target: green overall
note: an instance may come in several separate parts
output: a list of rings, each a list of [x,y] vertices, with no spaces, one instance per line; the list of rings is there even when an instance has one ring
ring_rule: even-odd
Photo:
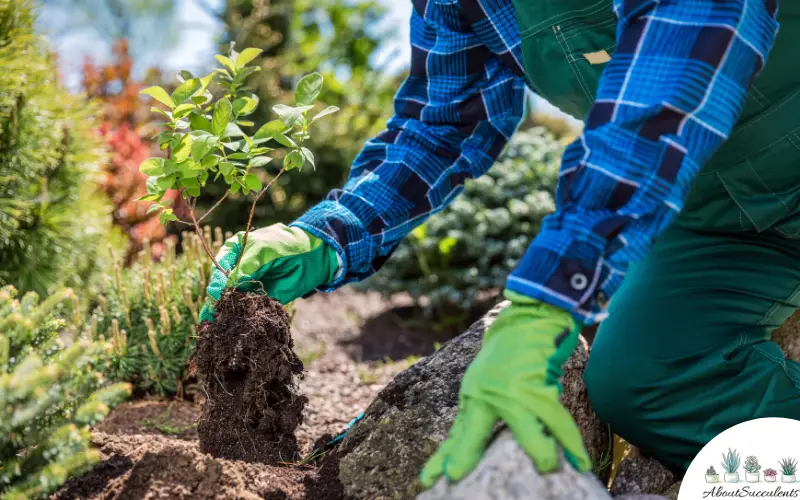
[[[780,31],[768,62],[751,87],[745,109],[729,139],[702,170],[679,218],[658,239],[648,259],[633,265],[609,307],[609,317],[599,328],[585,375],[589,396],[597,414],[625,439],[676,467],[686,468],[702,446],[723,430],[743,421],[768,416],[800,419],[800,364],[785,359],[782,350],[770,340],[772,332],[800,306],[800,74],[795,63],[800,42],[800,2],[781,2],[779,15]],[[559,108],[583,120],[588,114],[604,64],[615,49],[616,21],[610,0],[514,0],[521,36],[526,73],[534,89]]]

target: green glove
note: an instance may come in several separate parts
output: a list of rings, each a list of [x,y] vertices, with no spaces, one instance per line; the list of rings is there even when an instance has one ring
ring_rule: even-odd
[[[235,285],[238,290],[249,292],[261,291],[284,304],[303,296],[333,280],[339,268],[336,251],[319,238],[301,229],[280,224],[276,224],[250,232],[246,242],[246,248],[242,255],[242,241],[245,232],[240,232],[226,241],[216,258],[223,270],[230,271],[241,254],[240,265],[227,277],[212,264],[213,273],[206,291],[209,296],[200,315],[200,320],[213,320],[213,303],[219,299],[224,289]]]
[[[577,344],[579,327],[570,314],[560,309],[506,290],[505,295],[513,304],[501,312],[485,334],[482,348],[467,370],[461,383],[458,414],[450,430],[448,438],[426,464],[421,473],[421,482],[430,488],[441,475],[457,482],[472,471],[481,458],[497,421],[502,420],[508,425],[518,443],[530,457],[540,472],[551,472],[559,467],[558,450],[560,444],[574,467],[582,472],[591,469],[591,462],[584,447],[582,437],[572,417],[560,401],[562,365],[566,362]]]

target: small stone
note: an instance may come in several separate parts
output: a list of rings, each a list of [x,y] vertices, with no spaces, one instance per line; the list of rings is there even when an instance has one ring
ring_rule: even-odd
[[[611,494],[616,497],[624,495],[639,494],[661,494],[675,483],[676,478],[671,471],[654,458],[642,456],[637,456],[623,459],[619,464],[616,475],[610,489]]]

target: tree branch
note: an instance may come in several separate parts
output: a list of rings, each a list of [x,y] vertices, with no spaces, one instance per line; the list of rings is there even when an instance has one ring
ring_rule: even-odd
[[[210,258],[214,264],[226,277],[229,276],[229,273],[223,269],[217,261],[214,255],[209,248],[198,222],[195,215],[195,211],[196,199],[191,203],[190,202],[189,213],[191,218],[196,232],[199,237],[204,249],[206,253]]]
[[[244,253],[246,246],[248,235],[250,231],[253,217],[256,205],[260,199],[267,191],[279,178],[283,174],[285,170],[283,167],[278,173],[254,198],[251,207],[247,224],[242,243],[242,250],[237,260],[232,269],[236,269]]]

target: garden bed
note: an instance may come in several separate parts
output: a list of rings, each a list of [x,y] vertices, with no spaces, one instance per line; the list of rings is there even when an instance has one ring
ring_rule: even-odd
[[[289,462],[267,465],[215,458],[200,452],[197,431],[200,405],[185,401],[140,400],[120,405],[93,433],[93,441],[102,453],[102,460],[87,475],[70,480],[55,497],[61,499],[152,498],[305,498],[322,499],[343,497],[335,457],[330,453],[321,464],[301,464],[300,458],[308,455],[321,437],[338,434],[352,418],[365,409],[382,387],[419,357],[434,352],[436,343],[446,340],[450,334],[426,332],[409,327],[410,300],[400,296],[389,302],[376,294],[356,295],[348,289],[299,301],[292,329],[296,352],[307,369],[299,390],[309,399],[304,411],[304,422],[296,431],[300,454]]]

